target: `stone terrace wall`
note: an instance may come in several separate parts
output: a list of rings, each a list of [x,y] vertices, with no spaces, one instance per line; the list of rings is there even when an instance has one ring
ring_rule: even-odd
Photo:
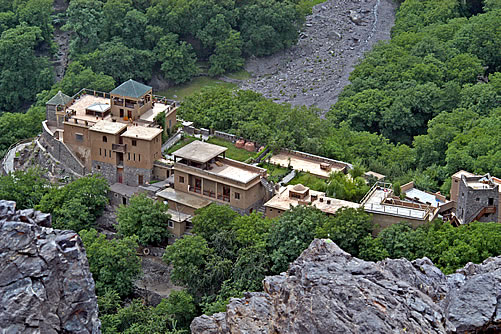
[[[64,143],[54,138],[54,134],[50,130],[47,125],[47,121],[43,121],[43,129],[41,138],[47,151],[56,159],[61,162],[75,173],[82,176],[90,172],[85,167],[71,151]]]
[[[284,149],[283,152],[314,161],[318,161],[319,163],[324,162],[342,168],[346,167],[348,170],[354,168],[351,164],[344,162],[319,156],[299,151]]]

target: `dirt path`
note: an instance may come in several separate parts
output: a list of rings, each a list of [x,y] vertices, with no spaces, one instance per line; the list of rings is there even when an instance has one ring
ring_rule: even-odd
[[[246,65],[246,70],[253,74],[253,78],[241,83],[241,88],[255,90],[279,102],[286,102],[296,105],[314,105],[325,111],[337,101],[337,97],[348,83],[349,74],[365,52],[370,50],[377,41],[390,38],[390,30],[394,23],[396,4],[391,0],[329,0],[314,7],[312,15],[308,16],[304,28],[296,45],[275,55],[263,58],[249,60]]]

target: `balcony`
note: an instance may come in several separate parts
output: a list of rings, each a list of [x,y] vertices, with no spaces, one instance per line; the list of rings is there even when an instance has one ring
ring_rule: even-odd
[[[120,153],[125,153],[126,151],[126,144],[112,144],[112,151]]]
[[[218,194],[217,198],[218,200],[222,200],[226,202],[230,202],[230,196]]]

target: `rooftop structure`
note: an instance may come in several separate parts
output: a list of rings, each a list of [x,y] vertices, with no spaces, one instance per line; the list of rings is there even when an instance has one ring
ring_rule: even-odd
[[[214,158],[224,153],[228,148],[216,145],[200,141],[194,141],[172,153],[175,158],[179,158],[188,160],[200,163],[205,163]]]
[[[50,100],[46,102],[46,105],[65,105],[71,101],[73,99],[67,95],[63,93],[59,90],[57,94],[50,99]]]
[[[425,204],[429,205],[433,207],[439,207],[444,204],[448,202],[445,196],[444,196],[439,193],[433,193],[421,190],[416,188],[413,181],[401,186],[401,193],[405,195],[405,199],[411,202]]]
[[[110,94],[124,96],[126,97],[139,98],[147,93],[153,89],[151,87],[130,79],[117,87],[110,92]]]
[[[127,126],[126,124],[119,123],[102,120],[100,121],[99,121],[89,128],[89,130],[103,133],[115,135],[121,132],[128,127]]]
[[[406,221],[410,223],[415,227],[430,221],[436,218],[439,212],[439,208],[426,204],[415,203],[407,200],[403,200],[393,195],[392,185],[388,183],[377,182],[371,189],[362,200],[361,203],[365,211],[371,213],[373,218],[373,222],[381,228],[385,228],[395,223],[402,221]]]
[[[322,192],[312,190],[300,184],[295,185],[289,185],[285,187],[282,187],[274,197],[264,204],[266,217],[271,218],[277,217],[292,207],[300,205],[311,205],[328,214],[334,214],[341,208],[359,208],[361,205],[357,203],[347,201],[328,197]]]
[[[488,222],[501,222],[501,213],[499,209],[501,206],[501,179],[493,177],[488,174],[482,175],[476,175],[465,171],[461,171],[452,175],[451,194],[451,199],[455,198],[456,206],[456,210],[451,220],[453,224],[467,224],[473,221]]]
[[[149,140],[147,141],[151,140],[157,136],[162,133],[162,129],[158,128],[149,127],[141,126],[129,126],[126,132],[122,134],[122,137],[126,137],[136,139]]]

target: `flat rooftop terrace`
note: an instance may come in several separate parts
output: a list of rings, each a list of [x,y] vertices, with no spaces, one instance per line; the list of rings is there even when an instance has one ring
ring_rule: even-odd
[[[289,158],[290,160],[290,164],[293,169],[306,172],[319,176],[323,178],[328,178],[331,173],[343,170],[343,167],[334,166],[329,170],[324,170],[320,168],[320,162],[318,161],[308,159],[304,157],[300,157],[294,154],[283,152],[272,156],[270,160],[271,163],[279,166],[286,167],[289,165]]]
[[[236,166],[225,163],[222,161],[218,161],[219,165],[215,163],[211,164],[210,167],[211,169],[209,171],[219,176],[240,182],[247,183],[251,181],[255,178],[260,176],[260,173]]]
[[[429,210],[425,209],[413,208],[408,208],[396,205],[387,204],[383,202],[390,193],[389,189],[375,188],[372,194],[364,201],[363,206],[366,211],[381,214],[385,214],[397,216],[405,218],[418,219],[423,219],[428,215]]]
[[[414,188],[413,188],[406,191],[405,190],[405,195],[411,199],[415,199],[422,203],[429,203],[431,206],[436,207],[440,206],[440,205],[446,203],[442,201],[441,201],[434,195],[430,193]]]
[[[176,151],[171,154],[176,158],[180,158],[200,163],[205,163],[214,158],[225,152],[228,148],[220,146],[196,140],[182,147]]]
[[[172,205],[168,202],[170,201],[184,205],[191,208],[198,209],[205,207],[213,202],[212,201],[194,195],[178,191],[172,188],[167,188],[163,190],[156,193],[157,196],[167,200],[170,208],[171,209],[176,211],[175,205],[170,206]]]
[[[110,99],[98,96],[88,94],[84,94],[74,101],[68,108],[69,109],[75,111],[75,113],[72,117],[77,119],[92,122],[96,122],[97,120],[101,120],[101,117],[97,118],[96,116],[92,115],[87,115],[86,111],[90,106],[98,104],[101,105],[106,105],[110,106]],[[158,102],[155,102],[154,106],[143,114],[137,121],[142,122],[149,123],[153,123],[156,116],[160,113],[168,109],[169,105]],[[111,114],[107,114],[103,119],[109,121],[113,120]],[[115,117],[117,122],[125,123],[129,123],[128,121],[124,121],[121,117]]]

